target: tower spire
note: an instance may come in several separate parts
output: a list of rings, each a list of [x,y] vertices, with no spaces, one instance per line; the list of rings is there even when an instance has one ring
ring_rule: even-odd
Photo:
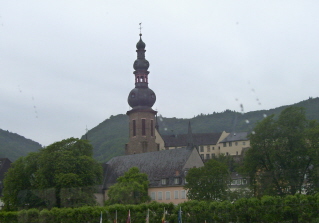
[[[128,99],[128,103],[133,109],[141,108],[141,107],[149,109],[155,112],[152,108],[156,100],[156,96],[154,92],[149,88],[148,87],[148,77],[149,73],[148,69],[149,67],[149,63],[145,58],[145,54],[146,50],[145,49],[146,45],[143,41],[141,37],[142,34],[140,32],[140,39],[136,45],[137,58],[134,62],[133,67],[135,71],[133,73],[135,76],[135,87],[130,93]],[[140,29],[142,28],[140,22]]]
[[[133,73],[135,76],[135,87],[129,94],[128,99],[128,103],[132,109],[126,112],[129,117],[129,135],[130,135],[128,144],[126,144],[125,153],[130,154],[158,151],[160,146],[155,142],[156,118],[157,111],[154,111],[152,108],[156,100],[156,96],[154,92],[148,87],[149,62],[145,58],[145,49],[146,45],[143,41],[141,36],[142,36],[141,30],[142,28],[141,23],[139,23],[140,27],[139,41],[136,45],[137,58],[134,62],[133,67],[135,71]]]

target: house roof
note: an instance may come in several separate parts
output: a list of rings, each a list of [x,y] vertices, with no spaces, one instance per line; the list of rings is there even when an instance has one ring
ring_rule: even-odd
[[[198,146],[201,145],[216,145],[222,133],[194,133],[192,134],[193,138],[193,143]],[[178,135],[162,135],[163,140],[164,140],[166,148],[167,147],[181,147],[186,146],[189,138],[188,134],[182,134]]]
[[[239,141],[243,141],[250,140],[247,137],[248,133],[246,132],[238,132],[236,133],[230,133],[226,138],[219,142],[222,142],[220,143],[225,142]]]
[[[103,188],[105,189],[112,185],[116,183],[116,179],[121,176],[126,172],[132,167],[139,167],[140,172],[148,174],[148,179],[150,183],[150,187],[155,187],[161,185],[161,179],[166,178],[171,178],[175,176],[184,176],[185,165],[194,150],[190,148],[178,148],[180,149],[168,150],[163,150],[161,151],[144,153],[129,155],[115,157],[106,163],[104,170],[104,177]]]

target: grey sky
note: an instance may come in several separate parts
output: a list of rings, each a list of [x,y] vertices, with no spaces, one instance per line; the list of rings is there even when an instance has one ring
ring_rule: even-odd
[[[45,1],[1,0],[0,5],[0,71],[1,77],[0,88],[1,118],[0,128],[17,133],[45,145],[70,137],[79,137],[85,133],[86,126],[91,129],[112,115],[123,114],[128,110],[127,97],[130,90],[134,88],[133,63],[136,58],[135,46],[139,37],[138,23],[142,22],[143,40],[146,44],[146,59],[150,62],[149,87],[157,94],[157,103],[152,107],[165,117],[190,118],[197,114],[219,112],[229,109],[239,111],[242,103],[245,112],[271,108],[294,103],[313,97],[318,97],[319,49],[319,1],[261,1],[197,1],[150,1],[120,0],[116,1],[86,0]]]

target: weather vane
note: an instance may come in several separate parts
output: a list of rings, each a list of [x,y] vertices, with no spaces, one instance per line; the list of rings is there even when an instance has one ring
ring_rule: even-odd
[[[142,30],[141,24],[143,23],[139,23],[140,29],[139,27],[140,31],[140,35],[141,33],[141,28]]]

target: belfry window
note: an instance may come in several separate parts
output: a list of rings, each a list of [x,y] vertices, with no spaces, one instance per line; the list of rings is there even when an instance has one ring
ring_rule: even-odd
[[[133,137],[136,136],[136,120],[133,120],[132,126],[133,124],[132,128],[133,126]]]
[[[146,134],[146,120],[144,119],[142,119],[142,135],[145,136]]]
[[[153,120],[151,120],[151,136],[154,136],[154,127]]]

